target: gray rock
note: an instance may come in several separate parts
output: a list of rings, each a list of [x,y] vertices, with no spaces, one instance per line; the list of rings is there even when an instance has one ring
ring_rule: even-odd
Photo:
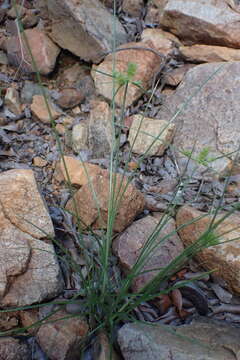
[[[127,324],[122,327],[118,333],[118,342],[125,360],[178,360],[235,360],[239,358],[240,350],[239,338],[240,334],[240,329],[231,326],[224,323],[200,319],[191,324],[178,327],[173,327],[165,325],[161,325]]]
[[[173,121],[176,125],[176,130],[173,144],[178,154],[178,158],[185,159],[183,162],[187,163],[187,156],[183,156],[179,151],[186,150],[191,151],[194,147],[193,158],[197,158],[200,153],[204,150],[210,151],[206,159],[211,160],[216,157],[229,154],[237,150],[239,146],[240,136],[239,108],[240,100],[240,77],[238,76],[240,69],[240,62],[231,62],[229,63],[214,63],[199,65],[188,71],[175,93],[168,97],[161,108],[157,116],[166,120]],[[236,155],[236,153],[208,163],[208,165],[218,172],[224,171],[231,163],[230,159]],[[176,117],[177,111],[181,112]]]
[[[164,9],[160,21],[162,26],[166,27],[173,33],[186,41],[193,43],[201,43],[213,45],[222,45],[236,48],[240,48],[240,29],[239,24],[240,18],[240,14],[232,9],[227,1],[217,0],[169,0]]]
[[[0,359],[3,360],[27,360],[31,358],[31,354],[30,350],[25,342],[22,342],[18,339],[17,339],[10,337],[2,337],[4,338],[0,338]]]
[[[86,61],[92,61],[97,63],[101,60],[105,53],[111,51],[112,47],[112,42],[113,36],[115,36],[116,42],[116,46],[127,42],[127,35],[121,23],[116,19],[114,20],[112,15],[107,10],[98,0],[81,0],[79,3],[74,0],[48,0],[48,7],[52,20],[52,29],[51,36],[54,41],[61,47],[68,50]],[[115,21],[115,34],[114,32],[113,21]]]
[[[32,81],[25,81],[24,85],[21,92],[21,99],[22,103],[32,104],[31,103],[34,95],[42,95],[42,92],[41,87],[39,84],[31,82]],[[47,88],[45,86],[44,88],[46,93],[49,97],[49,92]]]

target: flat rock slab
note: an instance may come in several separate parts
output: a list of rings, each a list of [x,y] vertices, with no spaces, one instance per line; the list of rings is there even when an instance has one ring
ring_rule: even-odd
[[[138,276],[134,281],[133,285],[134,291],[138,291],[148,283],[156,276],[160,269],[165,267],[183,251],[183,245],[176,232],[174,235],[175,227],[175,222],[173,218],[169,218],[166,224],[162,228],[159,234],[154,241],[155,247],[153,252],[148,258],[142,270],[147,272]],[[159,220],[149,215],[132,223],[113,243],[113,249],[120,261],[122,267],[127,273],[130,272],[140,255],[143,248],[158,224]],[[164,241],[160,241],[166,237]],[[166,219],[162,221],[166,221]]]
[[[217,228],[214,232],[221,237],[219,237],[219,245],[212,246],[205,249],[198,253],[196,257],[204,268],[208,270],[216,270],[213,272],[225,281],[230,290],[240,294],[240,244],[239,240],[231,241],[230,240],[239,238],[240,234],[240,223],[239,216],[234,214],[225,219]],[[198,240],[202,233],[207,230],[212,219],[213,218],[204,213],[192,207],[186,205],[180,208],[177,214],[176,223],[177,221],[177,228],[189,222],[194,222],[191,224],[186,226],[179,230],[179,235],[185,246],[189,246]],[[222,218],[225,213],[217,215],[216,221]],[[197,221],[196,220],[199,216],[203,216],[206,215],[206,216]]]
[[[238,359],[240,351],[239,339],[240,333],[240,329],[231,326],[224,323],[205,320],[198,320],[189,325],[180,326],[175,328],[167,325],[161,325],[127,324],[122,327],[118,333],[118,342],[125,360],[168,360],[234,360]]]
[[[46,240],[47,235],[54,236],[53,224],[37,187],[32,170],[10,170],[0,174],[0,267],[1,271],[0,280],[0,302],[1,306],[18,306],[29,305],[56,296],[62,288],[63,284],[59,267],[52,243]]]
[[[112,50],[112,42],[113,36],[115,36],[116,42],[116,46],[127,42],[127,34],[118,19],[114,19],[113,16],[99,0],[83,0],[79,1],[73,0],[48,0],[48,7],[52,21],[51,37],[61,48],[66,49],[88,62],[91,61],[98,63],[106,53]],[[115,20],[115,31],[113,24]]]
[[[204,149],[209,151],[208,158],[210,161],[207,165],[217,172],[223,172],[231,163],[229,159],[234,158],[234,154],[230,154],[238,149],[240,137],[239,107],[240,101],[240,79],[238,75],[240,71],[240,62],[232,62],[230,63],[214,63],[198,65],[188,71],[175,93],[168,97],[161,108],[157,116],[169,121],[173,121],[176,125],[176,130],[173,144],[179,158],[182,158],[186,163],[189,158],[178,151],[186,151],[190,152],[194,149],[192,157],[196,159]],[[220,156],[229,154],[229,158]],[[217,160],[211,161],[217,157],[221,157]]]
[[[240,17],[240,13],[234,11],[229,5],[227,1],[217,0],[169,0],[164,8],[160,21],[161,25],[165,27],[173,33],[178,36],[186,42],[187,40],[191,43],[200,43],[212,45],[221,45],[236,48],[240,48],[240,29],[239,25]]]

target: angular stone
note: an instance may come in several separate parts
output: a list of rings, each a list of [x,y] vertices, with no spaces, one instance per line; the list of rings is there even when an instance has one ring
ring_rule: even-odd
[[[134,153],[141,154],[147,153],[149,156],[156,155],[162,155],[171,142],[173,137],[175,125],[163,120],[151,118],[144,117],[140,114],[132,116],[133,120],[130,130],[128,140],[131,146]]]
[[[224,241],[228,241],[232,239],[239,238],[240,234],[240,221],[238,215],[231,215],[218,226],[215,232],[218,235],[225,234],[219,238],[219,245],[213,246],[203,250],[196,255],[196,259],[198,259],[203,267],[208,270],[216,270],[214,273],[223,279],[226,283],[230,290],[240,294],[240,245],[238,240],[224,243]],[[187,246],[195,242],[208,227],[212,218],[211,216],[206,216],[201,219],[179,230],[179,234],[182,241]],[[177,227],[192,221],[198,217],[204,215],[204,213],[195,209],[195,208],[188,206],[182,206],[176,215]],[[224,213],[217,215],[216,222],[225,214]]]
[[[228,5],[226,1],[218,0],[169,0],[164,8],[161,18],[161,25],[169,30],[169,31],[178,36],[186,42],[187,40],[193,44],[200,43],[212,45],[221,45],[236,48],[240,48],[240,29],[238,25],[240,20],[240,14],[236,12]]]
[[[132,323],[124,325],[118,332],[118,342],[125,360],[165,360],[169,359],[180,360],[236,360],[240,351],[239,340],[240,332],[239,328],[229,325],[224,322],[218,322],[201,319],[190,324],[177,327],[173,327],[166,325],[149,326],[144,324],[136,324]]]
[[[14,88],[8,88],[5,97],[5,104],[11,112],[15,114],[15,115],[19,115],[22,113],[21,106],[20,102],[19,95],[18,91]]]
[[[31,357],[31,352],[26,343],[12,337],[3,337],[1,338],[0,339],[0,359],[3,360],[29,360]]]
[[[240,70],[240,62],[233,62],[231,63],[216,63],[204,64],[196,66],[187,72],[183,80],[174,93],[165,100],[157,116],[170,121],[174,116],[174,121],[176,128],[173,144],[178,158],[182,163],[181,167],[184,168],[188,160],[188,156],[184,156],[182,152],[186,150],[190,153],[193,149],[192,158],[196,159],[202,151],[207,150],[209,159],[208,166],[213,169],[216,174],[223,172],[227,167],[231,165],[231,159],[235,156],[239,146],[240,136],[240,122],[238,121],[240,97],[240,83],[236,75]],[[206,171],[206,167],[202,166],[203,170]],[[197,166],[196,161],[193,166]],[[229,156],[222,157],[224,154]],[[177,110],[179,112],[176,117]]]
[[[82,102],[84,102],[83,101],[85,97],[83,93],[79,90],[72,88],[67,88],[60,91],[60,95],[56,102],[58,105],[64,109],[68,109],[74,107]]]
[[[35,95],[34,94],[33,99],[31,106],[31,110],[36,117],[42,122],[47,124],[51,124],[51,118],[54,120],[58,118],[61,114],[54,108],[52,103],[48,99],[48,103],[49,109],[48,108],[45,101],[44,97],[41,95]],[[51,117],[48,110],[50,109]]]
[[[198,63],[210,62],[233,61],[240,61],[240,49],[234,49],[221,46],[205,45],[199,44],[195,44],[197,45],[189,46],[182,46],[178,49],[186,61]]]
[[[97,177],[93,178],[92,183],[84,185],[74,195],[79,217],[82,221],[83,228],[90,226],[95,229],[99,229],[106,228],[107,224],[110,180],[109,179],[109,172],[107,171]],[[119,232],[125,229],[144,208],[144,197],[139,190],[138,190],[130,183],[123,195],[123,193],[127,184],[127,178],[123,178],[121,174],[116,174],[116,189],[119,189],[119,198],[122,194],[114,225],[114,231]],[[75,209],[73,199],[70,199],[67,204],[66,208],[74,213]],[[98,204],[96,203],[96,199],[93,193],[93,189],[94,189]],[[98,206],[100,210],[100,217],[98,211]]]
[[[0,248],[1,246],[0,265],[1,272],[0,281],[0,302],[1,306],[20,306],[29,305],[56,296],[62,288],[63,285],[59,267],[53,246],[49,241],[46,241],[46,234],[54,236],[53,226],[49,215],[37,188],[32,170],[10,170],[1,174],[0,179]]]
[[[81,150],[85,150],[89,148],[88,141],[88,123],[84,122],[86,121],[81,121],[80,123],[73,126],[72,133],[72,146],[75,153],[79,153]]]
[[[149,215],[132,223],[113,243],[113,248],[114,252],[118,257],[122,267],[125,272],[129,273],[137,260],[144,246],[156,227],[159,221],[155,218]],[[153,253],[149,257],[141,271],[153,270],[140,275],[134,280],[133,287],[134,291],[138,291],[146,285],[156,276],[160,269],[165,267],[183,251],[183,245],[176,232],[167,238],[155,248]],[[155,245],[159,242],[166,236],[175,231],[175,221],[171,218],[169,218],[167,223],[162,228],[154,243]]]
[[[69,316],[65,311],[61,310],[55,314],[50,317],[50,320],[54,322],[47,324],[43,324],[40,328],[36,336],[37,340],[41,347],[48,357],[52,360],[78,360],[79,356],[80,346],[83,339],[87,334],[88,330],[88,326],[85,321],[78,317],[61,320],[57,320]]]
[[[88,138],[89,148],[92,152],[92,157],[101,158],[109,155],[114,142],[112,131],[112,112],[109,106],[106,102],[97,100],[92,103],[92,108],[90,112],[89,126],[88,133]]]
[[[82,186],[88,183],[89,179],[93,180],[93,178],[101,175],[106,171],[99,166],[94,164],[83,162],[76,158],[69,156],[64,156],[64,160],[67,168],[68,176],[67,176],[62,158],[56,168],[56,173],[55,178],[59,181],[65,180],[67,183],[69,177],[70,183],[75,186]]]
[[[117,19],[113,19],[113,16],[98,0],[81,0],[81,2],[77,2],[76,0],[48,0],[48,6],[52,20],[52,31],[50,35],[57,44],[61,47],[68,50],[88,62],[98,63],[107,52],[111,51],[112,47],[112,41],[114,35],[115,37],[117,46],[123,43],[127,42],[127,35],[122,25]],[[113,25],[113,20],[115,21],[115,31]]]
[[[136,73],[132,80],[133,81],[140,81],[141,85],[144,89],[148,89],[154,76],[161,65],[162,57],[155,54],[150,51],[142,49],[140,48],[152,48],[156,50],[151,41],[146,41],[143,43],[140,42],[136,43],[129,43],[119,47],[120,48],[125,48],[127,50],[117,51],[115,55],[115,72],[126,74],[129,64],[132,63],[136,65]],[[113,94],[113,81],[111,77],[103,74],[104,73],[112,75],[113,67],[113,55],[109,54],[100,65],[98,65],[92,73],[93,79],[94,79],[97,92],[107,99],[111,101]],[[143,94],[143,90],[130,82],[128,88],[125,106],[129,106]],[[118,92],[115,97],[115,103],[121,107],[124,96],[124,85]],[[132,47],[141,49],[129,49]],[[116,82],[116,89],[118,86]]]
[[[140,17],[142,12],[143,12],[144,2],[143,0],[123,0],[122,7],[123,11],[129,14],[134,17]]]
[[[188,70],[189,70],[195,66],[194,64],[184,64],[183,66],[176,68],[171,71],[170,71],[165,74],[164,75],[164,83],[167,85],[174,86],[178,86],[183,79]]]
[[[56,61],[58,55],[60,51],[59,47],[43,32],[35,28],[25,30],[26,37],[37,67],[39,72],[43,75],[46,75],[53,71]],[[23,36],[21,37],[21,41],[19,41],[19,36],[14,36],[6,40],[6,46],[9,63],[17,67],[20,67],[22,71],[29,73],[35,72],[32,62],[31,56]],[[23,53],[24,58],[25,59],[21,58]]]
[[[149,41],[151,41],[156,49],[165,56],[170,54],[173,52],[176,43],[179,43],[179,41],[175,36],[160,29],[154,28],[155,29],[146,28],[148,29],[144,29],[141,35],[141,38],[142,42]]]

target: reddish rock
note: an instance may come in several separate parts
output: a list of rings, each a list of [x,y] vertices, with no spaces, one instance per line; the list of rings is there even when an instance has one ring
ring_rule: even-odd
[[[44,75],[48,74],[54,69],[57,57],[60,51],[59,47],[54,43],[52,41],[44,32],[35,28],[25,30],[26,37],[37,67],[39,72]],[[29,51],[23,35],[21,37],[21,41],[19,41],[19,36],[14,36],[6,40],[6,46],[8,59],[11,64],[17,67],[20,67],[22,71],[29,73],[35,72],[30,53]],[[22,57],[22,51],[23,52],[24,60]]]
[[[87,334],[88,330],[88,326],[85,321],[78,317],[61,320],[57,320],[69,316],[65,311],[61,310],[55,314],[50,317],[51,323],[42,325],[39,330],[36,337],[38,342],[43,350],[46,354],[51,360],[78,360],[80,355],[80,346],[83,339]]]
[[[115,59],[115,71],[119,73],[126,73],[128,68],[129,63],[134,63],[136,66],[136,72],[133,81],[140,81],[141,85],[144,89],[148,89],[154,76],[162,63],[162,58],[154,53],[143,49],[130,49],[131,47],[144,48],[152,48],[156,50],[150,41],[146,42],[130,43],[125,44],[119,48],[126,48],[126,50],[119,51],[114,55]],[[95,84],[98,93],[111,101],[113,92],[113,83],[111,78],[103,74],[104,73],[112,75],[113,54],[109,54],[100,65],[96,67],[92,74]],[[143,94],[142,89],[131,83],[129,83],[125,106],[129,106]],[[124,87],[122,87],[115,96],[115,101],[118,106],[122,105],[124,94]]]
[[[107,224],[109,195],[109,188],[110,184],[109,179],[109,172],[107,171],[97,177],[93,178],[92,183],[84,185],[74,195],[79,217],[83,222],[83,227],[87,226],[91,226],[96,229],[106,228]],[[117,213],[114,226],[114,231],[119,232],[125,229],[144,208],[144,198],[140,191],[135,188],[132,184],[129,184],[122,197]],[[116,173],[116,189],[120,189],[120,194],[122,194],[127,184],[127,177],[122,179],[122,175]],[[68,201],[66,208],[72,212],[75,212],[73,199]],[[95,197],[93,193],[93,188],[99,204],[97,206]],[[100,209],[100,217],[98,211],[98,206]]]
[[[64,159],[66,166],[68,174],[67,176],[62,158],[58,164],[57,163],[55,174],[55,179],[58,181],[64,181],[62,180],[68,181],[68,176],[70,181],[72,185],[77,186],[82,186],[86,184],[95,177],[99,176],[108,170],[103,169],[97,165],[80,161],[79,159],[69,156],[64,156]]]
[[[60,95],[56,102],[60,106],[64,109],[72,108],[79,104],[83,101],[85,97],[82,91],[72,88],[67,88],[60,91]]]
[[[186,61],[198,63],[210,62],[231,61],[240,61],[240,49],[234,49],[221,46],[205,45],[199,44],[195,44],[197,45],[189,46],[180,46],[179,50],[181,54]]]
[[[196,258],[206,270],[214,270],[214,273],[224,280],[230,290],[240,294],[240,251],[239,240],[227,242],[232,239],[239,238],[240,234],[240,224],[239,215],[231,215],[219,225],[215,231],[216,235],[224,234],[219,239],[219,245],[209,247],[203,250],[196,255]],[[179,234],[185,246],[190,245],[197,241],[203,232],[207,230],[212,219],[212,217],[205,214],[205,217],[186,226],[179,230]],[[177,212],[177,227],[182,226],[182,225],[193,221],[199,217],[204,215],[204,213],[195,209],[195,208],[188,206],[184,206]],[[217,216],[216,221],[218,221],[225,213]]]
[[[41,95],[35,95],[34,94],[33,99],[31,106],[31,110],[33,113],[37,118],[39,120],[44,123],[51,124],[51,118],[54,120],[58,118],[61,114],[56,110],[55,109],[52,103],[48,99],[48,108],[45,101],[45,98]],[[50,117],[49,111],[50,110],[51,115]]]
[[[144,29],[141,35],[142,42],[144,42],[151,41],[155,48],[161,53],[166,56],[172,53],[176,45],[180,43],[180,41],[173,35],[164,31],[161,29],[156,28],[152,29],[148,28]]]
[[[113,248],[114,252],[118,257],[123,268],[126,272],[130,272],[130,271],[136,262],[144,246],[156,227],[158,223],[157,219],[149,215],[148,216],[136,221],[127,228],[113,243]],[[176,232],[157,246],[149,257],[141,271],[154,270],[138,276],[134,281],[133,288],[135,292],[140,290],[154,278],[159,271],[154,269],[162,269],[166,266],[183,251],[183,245]],[[175,221],[170,217],[168,221],[164,226],[159,235],[155,240],[155,244],[161,241],[161,239],[175,230]]]
[[[62,289],[63,284],[59,266],[53,247],[50,240],[46,241],[46,233],[53,237],[54,231],[51,220],[37,187],[32,170],[10,170],[0,174],[0,266],[1,270],[0,275],[0,306],[20,306],[29,305],[56,296]]]
[[[236,48],[240,48],[240,29],[239,25],[240,17],[240,13],[234,11],[229,5],[227,1],[217,0],[169,0],[164,7],[160,21],[162,26],[166,28],[171,32],[178,36],[186,42],[188,40],[189,43],[194,44],[199,43],[211,45],[221,45]]]

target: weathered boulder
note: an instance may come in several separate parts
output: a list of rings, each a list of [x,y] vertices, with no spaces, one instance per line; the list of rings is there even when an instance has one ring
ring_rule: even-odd
[[[109,177],[109,172],[107,171],[96,177],[91,182],[81,187],[74,195],[74,197],[77,208],[78,215],[82,223],[83,229],[87,226],[97,229],[106,228],[107,224],[110,182]],[[127,183],[127,179],[120,174],[116,174],[116,188],[119,193],[119,197],[121,197],[121,201],[119,201],[119,205],[114,225],[114,231],[119,232],[125,229],[144,208],[144,197],[139,190],[138,190],[130,183],[125,191]],[[75,213],[75,208],[73,199],[70,199],[65,207],[72,212]],[[99,206],[99,212],[97,211]],[[93,192],[94,189],[95,195]]]
[[[215,270],[214,273],[225,281],[230,290],[240,294],[240,247],[239,240],[229,242],[225,242],[240,237],[240,223],[238,215],[231,215],[220,224],[214,232],[218,235],[225,234],[219,237],[219,245],[209,247],[203,250],[196,255],[196,259],[198,259],[203,267],[208,270]],[[186,206],[181,207],[177,214],[176,222],[178,227],[194,220],[192,224],[186,226],[179,230],[179,235],[185,246],[187,246],[195,242],[208,227],[212,218],[209,216],[204,217],[198,221],[194,221],[197,217],[204,215],[204,213],[186,205]],[[217,222],[223,215],[219,214],[216,219]]]
[[[240,29],[239,25],[240,19],[240,14],[234,11],[231,8],[226,1],[218,0],[169,0],[164,8],[160,21],[162,26],[166,28],[171,32],[178,36],[186,42],[187,40],[192,43],[200,43],[214,45],[222,45],[236,48],[240,48]]]
[[[52,26],[50,35],[55,42],[62,48],[68,50],[86,61],[92,61],[97,64],[104,56],[108,52],[112,50],[112,40],[114,35],[115,37],[117,46],[127,42],[127,35],[121,23],[116,18],[115,20],[111,14],[99,0],[82,0],[79,2],[75,0],[48,0],[48,7],[52,21]],[[113,25],[113,21],[115,21],[115,31]]]
[[[151,41],[144,41],[146,42],[130,43],[120,46],[119,49],[123,48],[127,50],[123,50],[117,51],[115,55],[115,72],[126,74],[130,63],[135,64],[136,66],[136,72],[132,80],[136,82],[140,80],[141,88],[148,89],[154,76],[162,63],[163,58],[152,52],[144,49],[145,48],[155,49]],[[113,81],[112,77],[113,73],[113,55],[109,54],[100,65],[93,69],[92,74],[95,84],[98,93],[111,101],[113,96]],[[131,83],[129,83],[125,105],[125,106],[129,106],[143,94],[143,90],[139,87]],[[117,93],[114,99],[116,104],[121,107],[124,96],[124,85]],[[115,82],[116,89],[120,85]],[[104,75],[106,74],[111,76]]]
[[[88,326],[86,322],[79,317],[72,318],[61,320],[57,320],[69,315],[63,310],[56,313],[50,317],[51,323],[47,324],[43,324],[38,331],[36,336],[37,340],[41,347],[48,357],[52,360],[66,360],[70,359],[75,360],[79,359],[80,346],[83,339],[87,334],[88,330]]]
[[[25,30],[25,33],[28,43],[30,49],[38,70],[41,74],[46,75],[53,71],[56,61],[58,55],[60,51],[59,47],[43,32],[35,28]],[[30,52],[23,36],[21,37],[21,41],[19,40],[19,36],[14,36],[6,40],[6,47],[9,63],[17,67],[20,66],[21,70],[26,72],[31,73],[35,72]]]
[[[18,93],[17,89],[13,88],[14,87],[9,87],[6,92],[5,98],[4,101],[5,105],[7,106],[10,111],[16,115],[20,115],[22,111],[19,97],[19,93]]]
[[[165,75],[164,73],[164,82],[166,85],[173,86],[177,86],[180,84],[188,70],[189,70],[196,65],[193,64],[183,64],[183,65],[172,70],[168,72],[167,71]]]
[[[188,155],[193,149],[192,158],[197,159],[203,150],[207,153],[208,166],[218,173],[224,172],[226,168],[231,165],[231,157],[233,159],[239,146],[240,134],[240,123],[238,120],[240,97],[240,83],[236,75],[240,70],[240,62],[232,62],[228,63],[213,63],[198,65],[188,71],[183,80],[174,93],[166,99],[156,117],[164,119],[169,121],[174,118],[176,129],[173,143],[178,157],[185,165],[188,161]],[[203,170],[207,170],[204,165]]]
[[[175,221],[170,217],[161,230],[154,243],[155,244],[159,243],[149,257],[141,271],[153,270],[140,275],[134,280],[133,287],[134,291],[139,291],[151,280],[156,276],[160,269],[165,267],[183,251],[183,246],[181,241],[176,233],[170,236],[160,243],[161,240],[175,230]],[[113,243],[113,248],[114,252],[118,257],[123,270],[127,273],[131,271],[148,239],[155,229],[158,223],[158,219],[149,215],[132,223]]]
[[[240,351],[239,340],[240,332],[239,328],[227,324],[222,322],[217,322],[201,319],[191,323],[190,325],[185,325],[177,327],[172,327],[167,325],[151,326],[143,324],[126,324],[118,331],[118,342],[125,360],[167,360],[165,359],[182,360],[236,360]]]
[[[133,115],[132,118],[133,120],[130,129],[128,140],[131,146],[134,153],[140,154],[144,154],[147,152],[148,156],[155,155],[162,155],[171,142],[174,134],[175,125],[163,120],[156,119],[152,118],[144,117],[139,114],[137,115]]]
[[[61,291],[63,285],[60,270],[53,246],[49,240],[46,240],[46,234],[54,236],[53,226],[49,215],[37,187],[32,170],[10,170],[0,174],[0,266],[1,270],[0,281],[0,306],[21,306],[30,304],[54,297]]]
[[[240,61],[240,49],[235,49],[229,48],[222,46],[207,45],[199,44],[195,44],[197,45],[187,46],[180,46],[179,50],[181,54],[186,61],[197,63],[211,62],[232,61]]]

